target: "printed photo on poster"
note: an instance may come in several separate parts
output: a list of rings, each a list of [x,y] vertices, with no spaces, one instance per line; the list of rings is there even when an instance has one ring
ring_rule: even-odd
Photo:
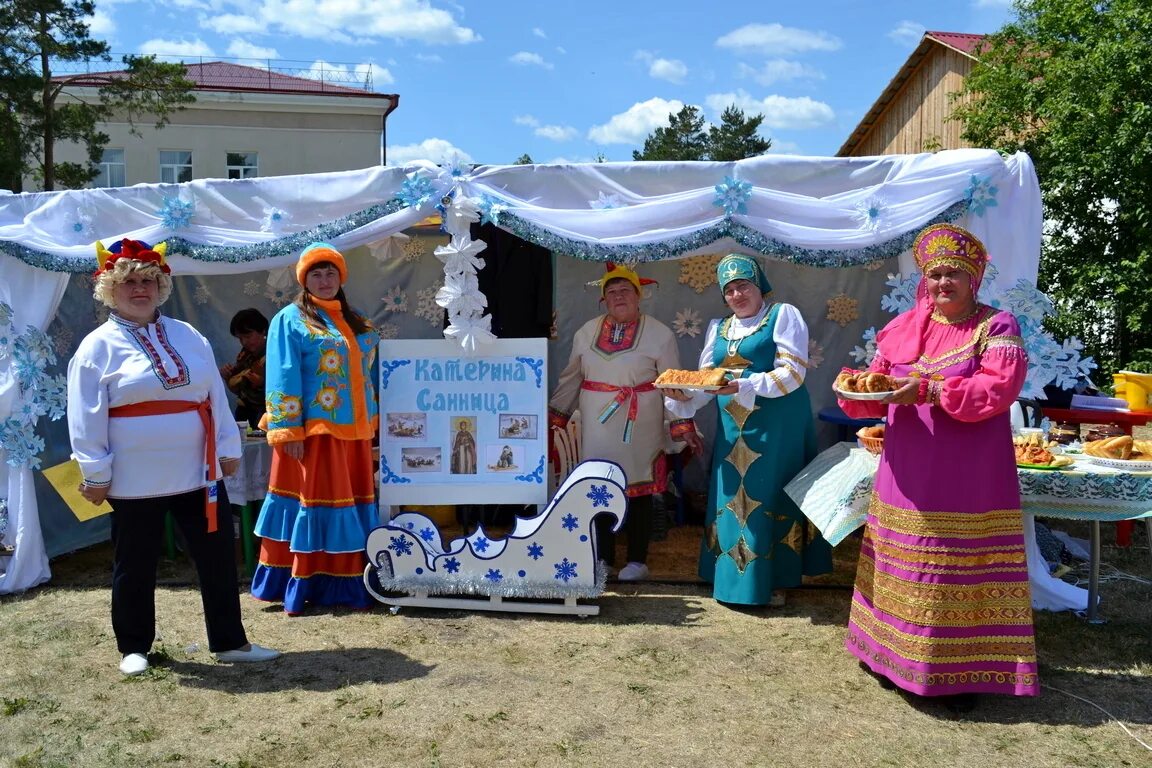
[[[522,471],[524,460],[524,454],[522,446],[507,444],[485,445],[486,461],[486,466],[489,471],[496,472]]]
[[[534,414],[506,414],[499,414],[499,438],[504,439],[519,439],[536,440],[538,435],[538,416]]]
[[[438,447],[406,447],[401,449],[402,466],[401,470],[402,474],[406,474],[442,471],[442,449]]]
[[[476,418],[472,416],[455,416],[450,420],[453,427],[453,437],[450,464],[450,473],[456,475],[477,474],[477,467]]]
[[[423,440],[427,433],[427,414],[419,412],[387,412],[386,417],[386,433],[389,439],[416,440]]]

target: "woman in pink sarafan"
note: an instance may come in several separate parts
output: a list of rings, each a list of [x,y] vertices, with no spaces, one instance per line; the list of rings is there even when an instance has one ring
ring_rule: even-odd
[[[844,411],[853,418],[886,416],[887,428],[859,560],[845,646],[887,687],[894,685],[920,696],[945,697],[951,709],[970,710],[978,692],[1033,696],[1039,689],[1032,617],[1009,409],[1022,389],[1028,364],[1017,321],[1011,313],[980,304],[975,298],[989,257],[982,243],[966,229],[939,223],[919,233],[912,250],[922,274],[914,307],[889,323],[877,336],[878,351],[869,369],[895,376],[900,387],[883,401],[839,400]]]

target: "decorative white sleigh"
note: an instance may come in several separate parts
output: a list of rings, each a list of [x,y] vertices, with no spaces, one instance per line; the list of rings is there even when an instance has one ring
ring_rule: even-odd
[[[614,519],[613,531],[619,531],[624,521],[626,505],[626,477],[618,464],[605,461],[585,461],[575,468],[543,511],[530,518],[517,518],[512,532],[503,538],[491,538],[481,526],[469,537],[455,539],[445,548],[436,525],[425,515],[406,511],[370,533],[366,546],[369,562],[364,575],[365,587],[380,601],[395,608],[413,606],[474,610],[515,611],[586,616],[599,614],[599,606],[577,603],[578,598],[594,598],[603,592],[607,574],[598,558],[592,520],[608,514]]]

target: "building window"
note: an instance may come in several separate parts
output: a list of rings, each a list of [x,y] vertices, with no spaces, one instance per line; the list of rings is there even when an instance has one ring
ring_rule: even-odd
[[[102,157],[98,166],[99,174],[92,182],[93,187],[121,187],[126,185],[124,149],[104,149]]]
[[[193,177],[192,166],[192,152],[181,150],[160,150],[160,183],[178,183],[191,181]]]
[[[227,174],[227,179],[235,179],[256,178],[258,174],[258,155],[254,152],[226,152]]]

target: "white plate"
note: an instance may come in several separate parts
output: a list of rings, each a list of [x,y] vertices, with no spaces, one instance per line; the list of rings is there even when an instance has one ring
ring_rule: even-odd
[[[882,400],[892,394],[892,391],[878,392],[845,392],[834,388],[834,392],[840,397],[847,400],[870,401],[875,401]]]
[[[688,392],[714,392],[727,385],[700,385],[694,386],[690,385],[668,384],[654,384],[655,388],[660,389],[676,389]]]
[[[1094,463],[1106,467],[1123,471],[1132,472],[1152,472],[1152,461],[1113,459],[1114,458],[1091,456],[1086,455],[1083,457]]]

